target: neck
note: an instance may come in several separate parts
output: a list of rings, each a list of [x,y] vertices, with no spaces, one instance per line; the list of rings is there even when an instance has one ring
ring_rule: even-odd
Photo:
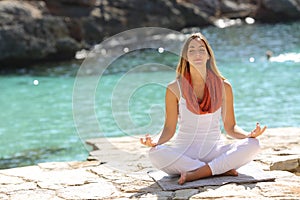
[[[190,67],[190,72],[192,83],[198,83],[205,82],[206,80],[207,71],[206,67],[203,67],[199,69],[200,68]]]

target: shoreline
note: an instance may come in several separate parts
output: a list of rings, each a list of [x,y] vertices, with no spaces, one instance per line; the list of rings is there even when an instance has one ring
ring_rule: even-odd
[[[300,199],[300,191],[299,187],[300,183],[300,152],[300,128],[289,127],[289,128],[269,128],[260,138],[262,148],[261,152],[254,161],[257,164],[264,170],[272,172],[277,179],[273,182],[264,182],[244,184],[228,184],[221,186],[207,186],[182,190],[170,191],[163,191],[147,174],[146,172],[154,169],[148,159],[147,154],[148,148],[142,146],[137,140],[132,137],[98,138],[87,140],[87,143],[94,145],[94,150],[90,152],[91,160],[83,161],[61,162],[54,162],[42,163],[32,166],[0,170],[0,199],[30,199],[34,198],[49,199],[161,199],[220,199],[224,198],[229,199],[253,199]],[[233,140],[227,139],[228,143]]]

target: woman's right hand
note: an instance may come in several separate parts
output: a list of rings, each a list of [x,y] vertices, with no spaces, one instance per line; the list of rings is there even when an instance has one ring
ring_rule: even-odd
[[[153,141],[150,135],[148,133],[147,135],[146,133],[145,138],[140,138],[140,140],[141,144],[142,144],[149,147],[154,147],[158,144],[154,142]]]

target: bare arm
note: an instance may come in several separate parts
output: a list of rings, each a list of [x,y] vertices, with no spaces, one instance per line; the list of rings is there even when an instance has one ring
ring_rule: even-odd
[[[173,137],[176,130],[176,128],[178,117],[178,102],[176,94],[178,90],[177,84],[178,83],[174,82],[170,84],[169,84],[166,91],[165,102],[166,109],[165,120],[164,126],[160,134],[160,136],[157,142],[152,140],[152,138],[147,134],[145,138],[146,139],[142,138],[140,140],[142,144],[152,147],[158,145],[163,144],[167,142]]]
[[[225,80],[224,83],[225,97],[224,95],[225,100],[223,104],[223,109],[222,107],[223,112],[222,116],[223,118],[224,128],[228,135],[229,135],[234,138],[241,139],[249,137],[256,137],[260,135],[265,131],[266,127],[262,128],[262,130],[258,122],[256,125],[256,127],[253,131],[249,132],[244,131],[243,129],[239,127],[236,123],[234,112],[234,104],[232,88],[229,82]]]

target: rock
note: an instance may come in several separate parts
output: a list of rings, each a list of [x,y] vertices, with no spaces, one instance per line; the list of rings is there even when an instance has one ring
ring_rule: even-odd
[[[290,128],[267,129],[263,136],[261,140],[262,152],[257,158],[260,162],[268,164],[270,170],[282,170],[289,171],[294,173],[299,172],[300,164],[299,166],[300,154],[300,149],[299,145],[300,141],[300,136],[299,138],[300,131],[298,128],[294,128],[290,127]],[[278,134],[280,134],[280,139],[278,138]]]
[[[99,43],[106,38],[126,30],[141,27],[161,27],[180,31],[185,28],[192,27],[201,27],[214,25],[222,28],[242,23],[242,19],[250,16],[259,22],[281,22],[300,19],[300,2],[297,0],[262,0],[258,1],[248,0],[239,1],[229,0],[205,0],[201,1],[187,0],[157,0],[153,1],[139,0],[116,0],[112,1],[104,0],[55,0],[33,1],[1,0],[0,5],[0,51],[2,52],[0,56],[0,67],[22,66],[43,61],[50,61],[69,60],[74,59],[76,52],[82,49],[91,49],[94,45]]]
[[[27,62],[35,62],[43,60],[60,60],[73,58],[78,50],[82,48],[82,46],[69,36],[69,32],[68,28],[64,22],[63,18],[49,15],[43,15],[42,12],[28,2],[12,1],[0,1],[1,18],[5,20],[1,20],[2,25],[0,27],[0,49],[1,53],[0,58],[2,65],[18,65],[23,63],[23,65]],[[45,6],[45,4],[40,4],[41,6]]]
[[[299,167],[300,156],[298,155],[293,155],[291,156],[286,156],[280,157],[277,161],[273,161],[273,162],[270,167],[270,170],[283,170],[293,172],[299,172],[300,166]]]
[[[95,6],[95,5],[97,1],[98,0],[45,0],[45,2],[50,3],[55,3],[60,4],[71,5],[86,6]]]
[[[300,1],[298,0],[261,0],[259,6],[257,10],[256,18],[264,22],[277,22],[284,18],[286,22],[287,21],[297,19],[299,20],[300,12]]]

